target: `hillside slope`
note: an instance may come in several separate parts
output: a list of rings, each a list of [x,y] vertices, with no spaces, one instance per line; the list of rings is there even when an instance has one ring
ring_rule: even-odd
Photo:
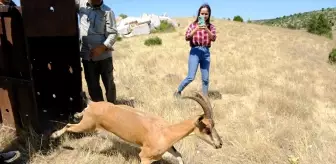
[[[306,25],[310,18],[315,14],[321,14],[325,15],[327,19],[331,21],[333,25],[333,29],[336,30],[336,7],[334,8],[330,8],[313,11],[300,13],[296,13],[291,15],[287,15],[285,16],[272,19],[262,20],[257,20],[253,21],[254,23],[268,25],[280,27],[296,28],[297,29],[306,28]]]
[[[219,100],[213,100],[216,126],[217,130],[222,137],[224,144],[222,149],[216,150],[196,137],[188,137],[179,142],[176,147],[182,154],[186,163],[199,164],[211,163],[216,164],[253,164],[268,163],[287,164],[289,156],[298,157],[301,164],[329,164],[336,163],[336,130],[336,100],[332,97],[336,95],[335,68],[327,63],[327,56],[331,49],[336,46],[335,41],[304,32],[274,27],[219,20],[214,20],[218,33],[218,39],[211,48],[210,89],[220,91],[224,97]],[[114,55],[115,75],[118,97],[134,97],[139,103],[135,106],[141,110],[157,114],[174,123],[201,113],[201,109],[195,102],[184,100],[174,100],[173,94],[182,79],[186,76],[189,47],[184,38],[185,29],[191,19],[177,19],[182,27],[173,33],[152,34],[163,39],[163,46],[146,47],[143,41],[150,36],[143,36],[128,38],[116,43]],[[62,146],[72,146],[74,150],[57,149],[48,155],[37,154],[31,158],[31,164],[97,163],[101,164],[116,163],[138,164],[138,156],[139,150],[121,141],[112,136],[107,139],[103,137],[85,137],[81,139],[73,139],[65,138]],[[199,71],[195,80],[184,91],[200,90],[201,84]],[[174,159],[167,155],[165,164],[178,162]],[[2,138],[9,137],[0,132]]]

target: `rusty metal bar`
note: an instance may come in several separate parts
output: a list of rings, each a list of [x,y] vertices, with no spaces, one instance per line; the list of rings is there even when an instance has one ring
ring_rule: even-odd
[[[13,129],[16,129],[16,125],[12,108],[11,103],[9,97],[9,95],[8,90],[4,89],[5,88],[0,88],[0,107],[2,122],[3,126],[9,127]]]
[[[13,128],[11,129],[16,129],[16,125],[14,116],[10,99],[8,89],[7,87],[4,87],[4,81],[0,80],[0,108],[1,118],[3,126]],[[0,70],[1,74],[0,75],[4,75],[7,74],[9,68],[7,67],[8,59],[3,52],[9,48],[6,48],[8,41],[7,37],[8,35],[8,31],[6,27],[6,24],[8,24],[8,18],[5,18],[5,17],[9,11],[10,7],[11,6],[5,5],[7,6],[0,6],[0,16],[1,21],[0,25],[1,29],[0,33],[1,37],[0,41],[1,45],[0,62],[1,66]]]
[[[0,76],[0,79],[4,79],[6,81],[12,81],[18,83],[31,83],[31,80],[28,80],[15,78],[3,76]]]
[[[31,121],[38,122],[36,112],[36,108],[33,92],[33,87],[31,79],[31,72],[30,63],[27,57],[25,38],[20,7],[11,6],[5,5],[7,6],[0,6],[0,26],[1,28],[0,33],[1,37],[0,42],[0,92],[0,105],[2,122],[5,127],[9,127],[16,130],[25,126],[23,125],[32,125],[35,130],[39,128],[37,124]],[[24,116],[29,115],[29,118]]]
[[[0,12],[5,13],[9,11],[10,6],[6,5],[2,5],[1,7],[0,5]]]

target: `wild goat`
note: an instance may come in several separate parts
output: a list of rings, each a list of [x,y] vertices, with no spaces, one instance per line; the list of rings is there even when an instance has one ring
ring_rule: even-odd
[[[189,98],[197,102],[202,107],[204,114],[188,119],[176,124],[170,125],[167,121],[160,117],[147,113],[145,113],[129,106],[123,105],[115,105],[111,103],[103,101],[99,102],[93,102],[88,100],[86,108],[80,113],[76,113],[75,117],[83,119],[77,124],[68,124],[60,130],[54,132],[51,136],[52,139],[56,139],[66,132],[72,132],[76,133],[83,132],[94,132],[95,130],[102,129],[112,133],[126,141],[140,146],[141,150],[139,156],[142,164],[148,164],[161,159],[163,154],[167,151],[177,158],[180,164],[184,164],[181,154],[174,148],[174,144],[185,137],[194,132],[197,136],[205,141],[216,149],[222,148],[222,141],[216,130],[212,116],[212,109],[208,98],[199,93],[193,96],[182,96],[183,99]]]

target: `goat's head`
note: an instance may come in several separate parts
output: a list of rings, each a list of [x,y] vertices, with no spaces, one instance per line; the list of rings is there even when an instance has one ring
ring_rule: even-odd
[[[184,96],[181,98],[186,98],[191,99],[197,102],[202,108],[204,112],[204,114],[199,117],[195,123],[196,128],[195,128],[194,132],[199,138],[203,140],[207,143],[213,146],[214,146],[214,148],[218,149],[222,147],[222,141],[215,128],[215,126],[212,115],[212,108],[208,98],[199,93],[196,93],[196,96]]]

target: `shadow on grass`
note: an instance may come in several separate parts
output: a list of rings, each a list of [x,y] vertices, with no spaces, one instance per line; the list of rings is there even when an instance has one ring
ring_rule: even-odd
[[[94,151],[90,153],[97,154],[102,154],[109,157],[117,156],[119,154],[124,158],[126,163],[130,162],[131,161],[136,160],[140,162],[139,154],[141,150],[140,149],[140,148],[133,146],[125,142],[121,141],[117,139],[113,139],[109,140],[113,143],[113,146],[107,148],[101,151],[97,152]],[[159,161],[154,162],[151,164],[174,164],[168,160],[162,159]],[[70,146],[62,146],[63,149],[72,150],[76,149]],[[86,151],[87,150],[84,148],[79,148],[81,149],[85,149],[85,150],[82,151]]]

